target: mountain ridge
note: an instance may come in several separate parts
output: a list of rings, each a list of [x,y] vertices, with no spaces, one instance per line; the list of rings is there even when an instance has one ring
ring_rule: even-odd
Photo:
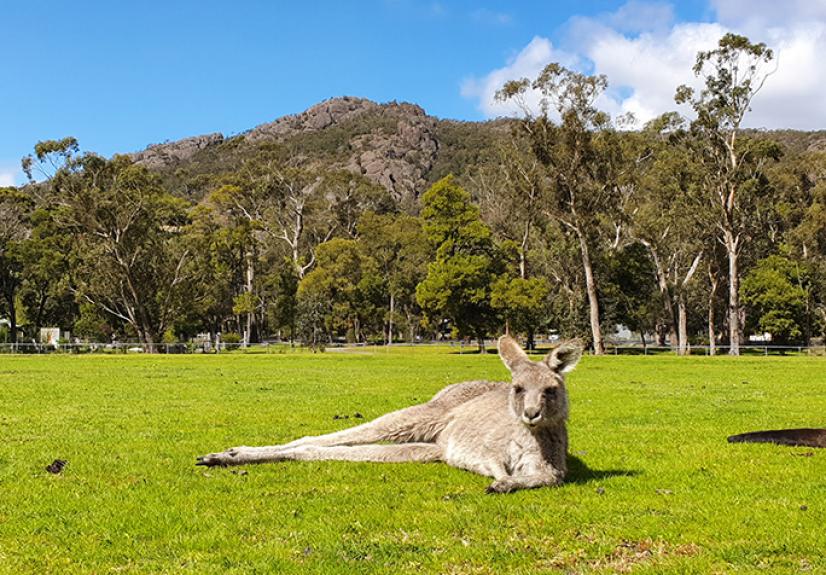
[[[240,161],[258,147],[269,144],[286,145],[295,158],[330,168],[352,172],[384,187],[396,201],[404,203],[414,200],[432,183],[448,173],[461,175],[480,165],[497,161],[497,144],[507,133],[513,119],[504,118],[480,121],[465,121],[439,118],[428,114],[422,107],[414,103],[393,101],[381,103],[362,97],[341,96],[324,100],[300,112],[279,117],[229,137],[219,132],[193,136],[174,141],[151,145],[143,150],[127,154],[136,162],[166,175],[180,193],[191,194],[191,185],[182,183],[187,177],[230,171]],[[771,136],[795,152],[826,150],[826,131],[803,132],[792,130],[753,130]]]
[[[287,145],[295,156],[329,168],[350,171],[384,187],[396,201],[404,203],[416,198],[437,176],[462,169],[468,162],[453,162],[451,158],[440,157],[443,141],[450,142],[450,156],[457,151],[470,162],[478,160],[479,152],[492,151],[494,141],[493,132],[501,131],[502,121],[468,122],[442,119],[429,115],[417,104],[393,101],[382,103],[354,96],[343,96],[324,100],[301,112],[280,117],[230,137],[217,132],[149,146],[143,150],[127,154],[136,162],[175,179],[171,174],[200,174],[231,170],[234,164],[257,147],[269,144]],[[469,146],[480,148],[475,152],[460,149]],[[456,131],[464,132],[464,138],[457,137]]]

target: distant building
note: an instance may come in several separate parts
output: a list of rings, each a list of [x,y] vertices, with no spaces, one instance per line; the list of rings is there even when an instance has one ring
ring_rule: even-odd
[[[748,339],[750,342],[761,343],[769,343],[772,341],[772,337],[770,333],[767,332],[762,334],[754,334],[749,336]]]

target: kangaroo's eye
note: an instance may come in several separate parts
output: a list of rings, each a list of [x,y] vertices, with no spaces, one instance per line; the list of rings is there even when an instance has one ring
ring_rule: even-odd
[[[517,394],[521,394],[524,392],[524,388],[520,386],[515,386],[514,388],[514,392]]]
[[[557,388],[548,388],[545,390],[545,394],[547,397],[554,398],[557,396]]]

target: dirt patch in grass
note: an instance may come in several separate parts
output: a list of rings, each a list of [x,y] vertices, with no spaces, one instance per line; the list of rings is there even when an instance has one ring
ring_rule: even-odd
[[[699,552],[699,548],[693,544],[674,545],[661,541],[647,539],[638,541],[623,541],[606,554],[596,558],[589,558],[583,549],[565,552],[553,558],[547,566],[556,569],[573,574],[598,572],[615,573],[631,573],[637,566],[658,564],[672,557],[696,556]]]

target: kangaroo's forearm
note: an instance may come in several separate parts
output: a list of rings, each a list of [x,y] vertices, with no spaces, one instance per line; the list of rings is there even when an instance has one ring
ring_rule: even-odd
[[[486,490],[490,493],[508,493],[519,490],[536,488],[548,486],[555,486],[560,485],[563,481],[563,474],[556,472],[521,476],[511,476],[494,481]]]
[[[240,446],[218,453],[212,453],[198,458],[197,465],[210,466],[228,466],[276,462],[284,460],[284,457],[280,455],[283,451],[283,446],[272,446],[256,447]]]

